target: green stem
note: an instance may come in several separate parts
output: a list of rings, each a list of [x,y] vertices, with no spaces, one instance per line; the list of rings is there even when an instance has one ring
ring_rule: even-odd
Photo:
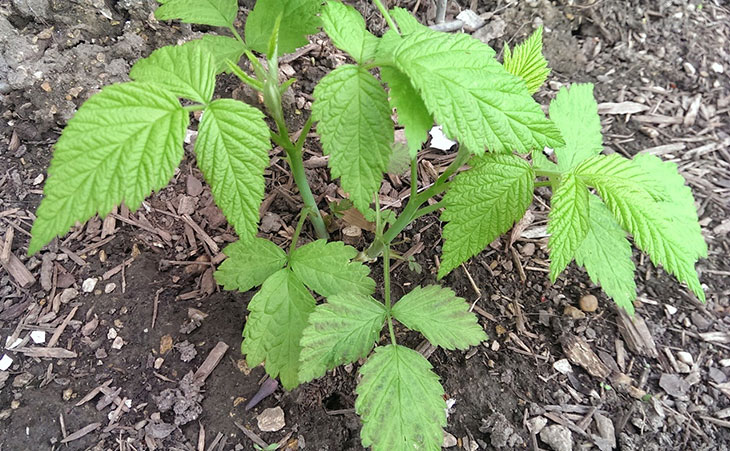
[[[388,313],[387,314],[388,326],[392,344],[397,345],[396,341],[392,319],[391,306],[390,271],[390,248],[388,244],[386,244],[383,250],[384,281],[384,295],[386,308]]]
[[[262,83],[254,78],[248,75],[235,64],[230,60],[226,61],[229,69],[244,83],[250,86],[259,91],[263,91],[264,88]]]
[[[418,161],[416,155],[411,161],[411,179],[410,183],[411,187],[411,199],[417,195],[418,179]]]
[[[300,211],[300,216],[292,238],[289,252],[290,256],[296,248],[297,243],[300,235],[303,224],[306,219],[308,215],[309,211],[307,206]]]
[[[538,187],[551,186],[553,182],[549,181],[538,181],[534,183],[534,187]]]
[[[554,170],[539,169],[535,169],[534,171],[536,175],[536,176],[553,177],[559,177],[562,175],[560,171]]]
[[[373,3],[377,6],[381,13],[384,17],[389,27],[393,30],[400,35],[399,29],[391,16],[380,0],[373,0]]]
[[[194,105],[189,105],[181,107],[186,111],[189,112],[200,111],[204,110],[206,107],[206,105],[200,104],[192,104]]]
[[[308,182],[303,164],[302,153],[294,148],[286,149],[289,157],[289,162],[295,182],[300,192],[305,207],[309,209],[309,217],[314,227],[317,238],[327,240],[329,236],[326,226],[318,208]]]
[[[244,41],[236,29],[233,25],[231,25],[228,27],[236,39],[237,40],[243,45],[245,46],[245,42]]]
[[[414,215],[414,220],[423,216],[427,215],[436,211],[442,208],[444,208],[445,204],[443,200],[437,203],[418,209]]]

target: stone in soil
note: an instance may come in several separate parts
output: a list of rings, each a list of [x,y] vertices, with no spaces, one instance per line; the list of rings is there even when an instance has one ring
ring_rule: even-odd
[[[259,429],[263,432],[275,432],[281,430],[286,425],[285,420],[284,413],[281,407],[277,406],[277,407],[265,409],[263,412],[256,417]]]
[[[682,397],[686,395],[690,387],[688,383],[678,376],[677,375],[664,373],[660,378],[659,385],[665,392],[671,396],[676,397]]]
[[[448,448],[456,446],[458,442],[457,441],[456,437],[451,434],[447,432],[444,433],[444,438],[442,446],[444,448]]]
[[[560,425],[552,425],[542,429],[540,433],[540,439],[554,450],[557,451],[572,451],[572,433],[567,427]]]
[[[582,296],[579,301],[580,308],[585,312],[595,312],[598,307],[598,302],[597,297],[591,294],[587,294],[589,295]]]

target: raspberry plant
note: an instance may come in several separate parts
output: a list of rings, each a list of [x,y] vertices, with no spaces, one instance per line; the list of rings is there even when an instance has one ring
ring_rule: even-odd
[[[182,45],[162,47],[133,65],[129,82],[106,87],[83,104],[58,140],[32,233],[30,254],[94,214],[105,215],[122,202],[134,211],[146,196],[168,183],[183,155],[182,145],[191,112],[202,111],[194,154],[216,201],[241,239],[225,248],[226,257],[215,276],[225,289],[245,291],[260,287],[250,302],[241,348],[251,366],[261,364],[288,389],[321,376],[334,367],[364,358],[355,407],[363,422],[362,444],[377,450],[439,449],[446,423],[444,391],[424,356],[396,342],[394,319],[444,349],[465,349],[487,339],[466,301],[440,285],[417,287],[393,303],[390,287],[391,243],[409,223],[421,216],[442,209],[444,246],[438,279],[478,253],[521,218],[531,203],[535,186],[549,186],[553,193],[548,221],[551,281],[574,259],[620,307],[632,312],[636,291],[630,241],[685,284],[703,301],[705,297],[693,265],[708,252],[699,227],[692,194],[674,165],[643,153],[632,159],[602,154],[601,126],[591,84],[577,84],[561,89],[549,107],[549,120],[532,97],[550,73],[542,53],[541,28],[515,50],[505,46],[503,65],[490,47],[466,35],[440,33],[421,25],[404,9],[386,10],[379,0],[374,1],[390,28],[381,38],[371,34],[356,9],[332,0],[259,0],[247,19],[243,39],[232,24],[238,11],[237,0],[160,0],[156,18],[221,27],[232,35],[211,35]],[[314,122],[331,170],[355,207],[377,224],[374,240],[364,252],[328,239],[328,232],[304,173],[301,150]],[[320,28],[353,60],[327,74],[315,88],[312,113],[296,141],[291,138],[280,97],[296,80],[279,83],[278,57],[306,43]],[[283,149],[304,204],[288,252],[256,235],[271,141]],[[435,121],[460,145],[453,162],[433,184],[419,191],[417,177],[418,153]],[[408,203],[398,215],[379,207],[376,193],[391,162],[410,161],[412,190]],[[228,70],[261,94],[274,129],[270,129],[261,110],[233,99],[213,99],[216,75]],[[383,302],[373,297],[377,287],[364,262],[383,257]],[[406,150],[394,145],[393,108],[408,140]],[[310,220],[318,240],[299,246],[299,237],[306,219]],[[387,324],[390,343],[374,348]],[[542,151],[554,149],[555,162]]]

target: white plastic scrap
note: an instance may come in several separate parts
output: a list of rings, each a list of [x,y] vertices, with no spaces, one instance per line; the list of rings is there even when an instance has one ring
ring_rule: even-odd
[[[3,356],[0,360],[0,371],[5,371],[9,369],[13,362],[13,359],[7,355],[3,355]]]
[[[18,338],[11,342],[11,335],[6,338],[5,348],[8,349],[12,349],[18,346],[22,343],[22,339]]]
[[[429,132],[431,139],[431,147],[441,150],[445,151],[451,149],[456,143],[456,142],[446,137],[447,136],[443,133],[442,126],[434,126]]]
[[[40,344],[45,342],[46,336],[46,332],[41,330],[31,331],[30,336],[31,338],[35,344]]]

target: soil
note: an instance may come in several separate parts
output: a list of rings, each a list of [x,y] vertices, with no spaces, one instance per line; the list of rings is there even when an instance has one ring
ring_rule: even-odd
[[[14,232],[11,250],[35,280],[25,287],[5,269],[0,274],[0,338],[12,365],[0,374],[0,450],[255,449],[246,427],[267,443],[278,442],[286,449],[361,450],[354,406],[357,364],[341,368],[321,379],[286,393],[280,388],[249,411],[244,408],[266,377],[262,368],[248,368],[238,351],[251,293],[224,292],[212,279],[212,266],[220,261],[220,249],[236,238],[215,206],[195,164],[191,146],[170,185],[150,197],[139,213],[120,208],[110,220],[94,219],[31,257],[26,256],[29,232],[54,144],[67,120],[84,100],[106,84],[125,80],[132,63],[160,46],[198,37],[209,29],[153,20],[153,0],[7,0],[0,3],[0,236]],[[516,232],[514,245],[506,235],[442,282],[473,303],[491,340],[465,353],[428,350],[418,335],[398,331],[399,340],[424,352],[440,376],[451,405],[447,431],[458,439],[457,449],[520,449],[727,450],[730,443],[730,236],[730,149],[730,45],[730,10],[719,1],[496,1],[449,1],[447,21],[469,6],[488,20],[482,36],[495,50],[522,40],[541,24],[545,27],[545,53],[553,70],[548,83],[535,97],[545,106],[563,84],[592,81],[599,104],[633,102],[647,107],[637,114],[602,113],[606,151],[628,155],[649,151],[676,162],[695,194],[710,256],[697,264],[708,298],[703,306],[673,279],[637,252],[638,316],[647,323],[656,351],[632,348],[616,308],[582,271],[573,266],[553,285],[547,279],[545,226],[549,195],[539,189],[525,230]],[[411,286],[436,282],[441,226],[436,215],[421,218],[405,232],[397,251],[413,257],[423,271],[403,263],[394,269],[394,294],[397,298]],[[347,59],[318,34],[298,57],[286,62],[299,80],[285,98],[293,131],[299,128],[309,110],[313,87],[324,74]],[[298,211],[298,194],[277,149],[273,150],[261,234],[286,246]],[[625,385],[575,364],[567,375],[557,371],[576,338],[584,340],[604,365],[629,378]],[[309,176],[321,206],[342,197],[322,166],[315,138],[307,141]],[[20,350],[34,348],[30,341],[12,349],[6,338],[27,339],[32,331],[46,331],[46,344],[56,330],[63,330],[55,347],[76,353],[75,358],[35,358]],[[219,342],[230,347],[202,386],[191,382],[191,376]],[[287,426],[276,432],[260,432],[256,416],[276,405],[282,407]],[[221,76],[216,95],[258,103],[258,99],[229,76]],[[423,177],[428,178],[430,168],[444,167],[453,156],[427,146],[421,154]],[[430,1],[399,0],[396,4],[414,11],[422,22],[432,24],[436,13]],[[381,191],[382,199],[396,204],[409,185],[392,175]],[[563,313],[587,293],[600,300],[596,312]],[[355,2],[378,35],[386,25],[369,2]],[[569,431],[571,438],[561,445],[534,428],[544,420],[552,431]],[[109,380],[107,391],[77,406],[86,395]],[[62,445],[63,438],[96,423],[89,433]],[[253,2],[241,2],[242,18]],[[371,265],[375,278],[381,277],[379,265]],[[88,279],[99,280],[89,291]]]

